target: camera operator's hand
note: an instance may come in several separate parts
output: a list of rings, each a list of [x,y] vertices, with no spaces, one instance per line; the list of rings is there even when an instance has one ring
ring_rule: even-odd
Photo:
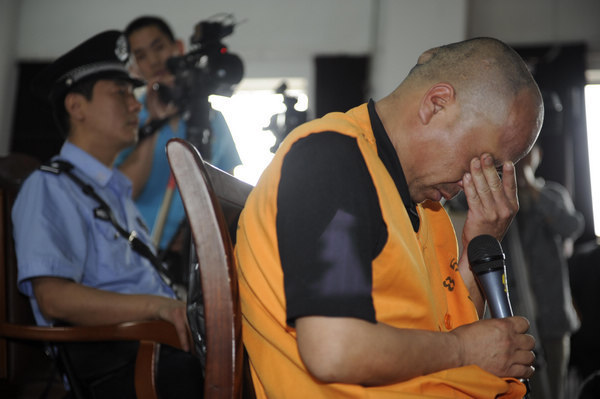
[[[149,81],[146,96],[146,104],[149,114],[149,120],[158,120],[172,117],[178,114],[178,109],[172,101],[166,104],[161,100],[158,89],[159,85],[169,87],[173,87],[175,81],[174,77],[171,76],[167,78],[155,79]]]

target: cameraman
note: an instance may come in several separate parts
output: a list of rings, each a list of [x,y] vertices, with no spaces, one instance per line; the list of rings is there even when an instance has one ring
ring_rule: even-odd
[[[175,80],[167,65],[167,59],[184,54],[184,46],[182,41],[175,38],[171,29],[163,19],[153,16],[142,16],[130,22],[125,31],[132,63],[131,68],[133,73],[137,74],[147,82],[146,94],[139,99],[143,106],[140,115],[140,126],[156,121],[167,118],[167,122],[149,137],[140,141],[137,146],[127,149],[121,153],[116,163],[121,171],[133,181],[133,197],[147,224],[152,227],[153,237],[166,262],[177,265],[181,248],[181,236],[178,232],[180,226],[185,219],[185,214],[179,193],[175,190],[169,205],[167,187],[169,182],[170,170],[165,151],[166,142],[173,137],[185,138],[187,126],[173,103],[165,104],[166,99],[161,99],[156,86],[173,87]],[[210,147],[211,157],[206,160],[218,168],[231,173],[241,162],[229,129],[221,113],[211,110],[210,121],[212,134]],[[163,207],[169,211],[163,227],[157,225],[157,216]]]

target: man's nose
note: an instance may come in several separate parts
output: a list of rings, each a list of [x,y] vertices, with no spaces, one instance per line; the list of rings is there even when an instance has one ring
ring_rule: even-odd
[[[161,62],[162,64],[162,59],[159,52],[157,51],[150,51],[150,62],[152,66],[160,66]]]
[[[133,93],[134,92],[131,92],[128,98],[129,103],[128,103],[130,111],[137,113],[141,110],[141,104],[137,99]]]

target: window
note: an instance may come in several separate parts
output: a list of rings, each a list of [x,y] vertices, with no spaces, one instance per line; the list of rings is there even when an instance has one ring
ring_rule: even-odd
[[[222,112],[228,124],[242,162],[234,171],[234,175],[240,179],[254,185],[257,181],[265,167],[269,164],[274,154],[270,150],[275,142],[275,136],[269,131],[264,129],[269,125],[272,115],[285,112],[285,106],[283,102],[283,96],[274,91],[285,81],[287,88],[286,94],[299,98],[294,108],[300,111],[307,110],[308,100],[306,93],[306,80],[299,78],[270,78],[268,79],[245,79],[239,84],[232,97],[212,96],[209,99],[213,108]]]
[[[600,154],[600,84],[588,84],[585,88],[586,120],[587,124],[588,147],[590,167],[590,175],[593,209],[595,232],[596,236],[600,236],[600,157],[597,155]]]

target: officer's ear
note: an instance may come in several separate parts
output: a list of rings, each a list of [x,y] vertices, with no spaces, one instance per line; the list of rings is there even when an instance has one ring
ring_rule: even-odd
[[[65,97],[64,104],[65,109],[68,113],[69,117],[75,120],[82,120],[84,117],[84,103],[88,101],[82,94],[73,92],[69,92]]]

